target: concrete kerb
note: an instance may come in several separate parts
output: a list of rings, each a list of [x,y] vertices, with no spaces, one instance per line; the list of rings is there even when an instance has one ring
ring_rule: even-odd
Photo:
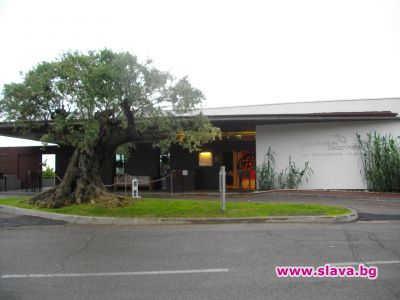
[[[226,196],[232,199],[250,198],[265,195],[268,199],[293,198],[302,198],[306,197],[313,198],[342,199],[361,199],[379,201],[400,202],[400,193],[392,193],[360,191],[346,191],[312,190],[281,190],[256,191],[246,192],[247,191],[239,192],[227,192]],[[212,191],[206,192],[197,191],[195,192],[183,192],[175,193],[173,197],[178,197],[181,199],[185,197],[192,197],[219,198],[220,194]],[[158,197],[167,198],[171,197],[171,193],[161,192],[154,192],[142,191],[141,195],[145,197]]]
[[[69,223],[78,224],[105,225],[178,225],[201,224],[235,224],[258,223],[344,223],[356,221],[358,217],[357,211],[349,208],[352,212],[346,215],[332,216],[285,216],[263,217],[237,218],[134,218],[112,217],[98,217],[71,215],[45,212],[8,206],[0,205],[0,211],[8,213],[46,218],[48,219],[64,221]]]

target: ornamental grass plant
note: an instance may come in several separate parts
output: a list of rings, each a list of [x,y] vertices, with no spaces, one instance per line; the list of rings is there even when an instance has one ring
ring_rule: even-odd
[[[362,164],[363,166],[362,173],[366,182],[369,191],[386,192],[400,191],[400,142],[399,137],[394,137],[391,135],[381,135],[376,132],[372,133],[368,133],[365,138],[362,138],[360,134],[357,133],[357,138],[360,148]]]

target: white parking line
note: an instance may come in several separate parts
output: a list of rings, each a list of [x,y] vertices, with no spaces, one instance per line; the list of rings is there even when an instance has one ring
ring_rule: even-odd
[[[400,264],[400,260],[394,260],[390,261],[368,261],[350,262],[332,263],[330,263],[330,265],[335,266],[347,266],[363,264],[366,265],[372,265],[389,264]]]
[[[195,270],[177,270],[155,271],[129,272],[110,272],[88,273],[66,273],[44,274],[6,274],[1,276],[1,279],[8,279],[31,278],[47,278],[80,277],[88,277],[111,276],[127,276],[150,275],[160,275],[183,274],[210,273],[229,272],[229,269],[199,269]]]

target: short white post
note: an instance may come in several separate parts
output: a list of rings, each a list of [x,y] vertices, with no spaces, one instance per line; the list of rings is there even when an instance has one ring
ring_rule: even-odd
[[[225,203],[226,185],[226,175],[225,166],[221,166],[220,168],[219,177],[219,187],[221,203],[221,210],[224,211],[225,211]]]
[[[124,176],[124,186],[125,196],[127,196],[127,183],[128,185],[127,181],[127,177],[125,173]]]
[[[171,176],[170,181],[170,193],[172,199],[173,196],[173,174],[174,174],[173,170],[170,170],[170,178]]]
[[[140,198],[138,192],[138,179],[134,178],[132,181],[132,198]]]

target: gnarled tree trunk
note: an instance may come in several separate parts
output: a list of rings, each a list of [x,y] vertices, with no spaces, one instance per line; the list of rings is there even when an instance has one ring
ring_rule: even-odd
[[[101,155],[94,150],[87,150],[75,149],[69,163],[62,182],[57,186],[34,197],[29,200],[29,203],[37,205],[41,207],[56,208],[77,203],[95,202],[100,198],[108,194],[102,181],[100,172],[101,160]]]
[[[101,168],[102,160],[114,153],[116,148],[121,145],[130,141],[134,141],[137,137],[135,134],[135,123],[133,114],[130,108],[128,100],[124,99],[120,105],[125,115],[127,122],[127,127],[121,125],[119,120],[114,121],[110,119],[111,112],[107,110],[97,113],[96,117],[99,121],[101,126],[97,141],[94,143],[93,148],[87,149],[75,149],[68,165],[65,175],[61,184],[47,191],[33,197],[27,202],[43,207],[52,208],[56,208],[73,204],[79,204],[88,202],[93,203],[100,201],[108,205],[117,206],[122,205],[126,203],[126,199],[107,192],[101,178]]]

